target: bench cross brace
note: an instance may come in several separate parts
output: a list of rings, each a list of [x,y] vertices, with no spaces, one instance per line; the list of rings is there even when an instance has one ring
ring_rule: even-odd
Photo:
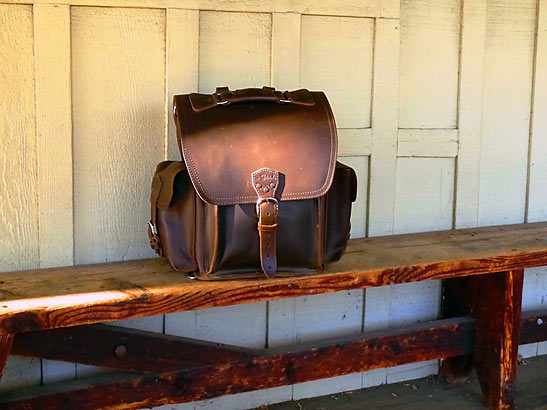
[[[5,393],[0,396],[0,409],[86,410],[97,409],[134,409],[206,399],[223,395],[279,386],[420,361],[452,357],[461,357],[474,352],[478,335],[477,320],[472,316],[462,316],[393,329],[373,332],[276,349],[254,350],[104,325],[84,326],[73,328],[32,332],[16,335],[13,345],[13,353],[60,360],[81,362],[134,372],[118,373]],[[529,343],[547,339],[547,326],[539,324],[547,321],[547,311],[526,312],[521,323],[521,343]],[[126,355],[116,356],[115,347],[127,342]],[[143,356],[147,351],[150,357]]]

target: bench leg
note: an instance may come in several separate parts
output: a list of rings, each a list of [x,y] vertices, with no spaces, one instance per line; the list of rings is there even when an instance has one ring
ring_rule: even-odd
[[[493,410],[514,409],[515,389],[521,309],[523,277],[523,270],[510,271],[462,278],[462,281],[448,285],[451,291],[445,291],[445,305],[447,295],[452,291],[451,297],[456,297],[458,292],[465,292],[459,294],[459,300],[464,301],[468,308],[476,316],[476,326],[475,345],[472,358],[480,384],[489,408]],[[443,364],[443,371],[447,378],[458,378],[471,369],[471,363],[469,357],[460,357],[447,360]],[[454,309],[462,309],[461,305]]]
[[[0,380],[1,380],[8,356],[11,349],[14,338],[14,335],[5,333],[6,334],[0,334]]]

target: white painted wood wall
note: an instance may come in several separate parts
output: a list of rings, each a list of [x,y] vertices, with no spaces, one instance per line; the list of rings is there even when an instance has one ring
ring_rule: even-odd
[[[282,89],[308,88],[325,90],[333,106],[339,129],[341,158],[359,173],[359,192],[352,219],[354,237],[418,231],[547,220],[547,0],[215,0],[61,0],[55,5],[53,0],[0,0],[0,271],[151,257],[146,234],[149,185],[155,164],[165,158],[179,159],[170,107],[173,94],[193,91],[210,92],[219,84],[234,88],[269,85]],[[345,292],[125,321],[121,325],[255,347],[275,346],[436,318],[439,312],[440,288],[438,281]],[[437,372],[436,361],[374,371],[177,406],[164,409],[238,409],[420,377]],[[11,357],[1,386],[5,389],[82,377],[102,370],[87,366]],[[545,268],[526,271],[524,309],[547,304],[547,272]],[[524,355],[547,354],[546,342],[520,348]]]

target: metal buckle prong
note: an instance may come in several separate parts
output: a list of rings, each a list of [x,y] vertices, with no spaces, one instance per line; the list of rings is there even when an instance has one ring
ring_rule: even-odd
[[[148,224],[150,228],[153,235],[157,235],[158,234],[157,229],[155,224],[154,224],[150,221],[149,220]]]

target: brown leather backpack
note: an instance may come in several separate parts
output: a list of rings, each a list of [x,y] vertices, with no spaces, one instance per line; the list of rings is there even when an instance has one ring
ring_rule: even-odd
[[[323,269],[325,264],[340,259],[349,238],[351,203],[355,200],[357,181],[353,169],[337,162],[337,136],[334,118],[325,93],[302,90],[281,92],[269,87],[231,91],[227,88],[219,88],[213,95],[197,94],[178,95],[173,99],[179,146],[185,162],[167,161],[158,164],[152,183],[151,206],[152,212],[149,230],[151,245],[159,254],[165,256],[175,270],[190,273],[200,279],[238,278],[312,273]]]

